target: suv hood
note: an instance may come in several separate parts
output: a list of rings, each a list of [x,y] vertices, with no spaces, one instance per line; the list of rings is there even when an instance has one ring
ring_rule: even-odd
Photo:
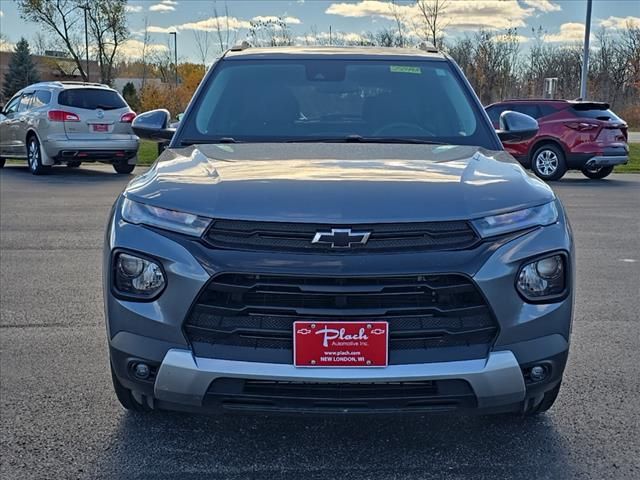
[[[262,144],[225,144],[203,145],[165,151],[149,171],[131,182],[124,193],[128,198],[160,207],[192,213],[213,218],[320,223],[370,223],[426,221],[471,219],[546,203],[555,198],[551,189],[543,182],[527,174],[511,156],[502,151],[489,151],[475,147],[402,144],[266,143]]]

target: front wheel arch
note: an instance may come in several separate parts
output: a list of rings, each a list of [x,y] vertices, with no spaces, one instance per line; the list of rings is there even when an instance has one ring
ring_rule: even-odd
[[[33,136],[36,138],[39,143],[40,147],[40,152],[41,162],[43,166],[54,166],[55,162],[47,153],[43,146],[43,144],[39,136],[35,130],[31,129],[27,133],[25,141],[25,149],[29,148],[28,147],[28,143],[29,139]]]

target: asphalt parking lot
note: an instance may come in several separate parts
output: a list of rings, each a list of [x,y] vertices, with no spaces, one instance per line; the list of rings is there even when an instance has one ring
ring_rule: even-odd
[[[102,306],[100,257],[104,224],[113,200],[131,177],[115,175],[110,167],[56,168],[51,176],[33,177],[21,166],[11,165],[0,171],[0,412],[2,421],[0,478],[7,479],[127,478],[289,479],[546,478],[640,478],[640,175],[614,175],[603,181],[591,181],[575,173],[553,186],[567,206],[577,242],[577,299],[570,360],[559,400],[549,413],[533,419],[503,417],[319,418],[261,417],[211,417],[161,413],[142,415],[127,414],[117,403],[110,383]]]

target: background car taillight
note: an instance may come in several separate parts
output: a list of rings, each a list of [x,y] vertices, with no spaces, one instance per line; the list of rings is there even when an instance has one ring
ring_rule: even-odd
[[[586,122],[572,121],[574,122],[565,122],[564,125],[574,130],[581,131],[585,131],[594,130],[599,128],[599,126],[600,125]]]
[[[48,118],[50,121],[63,122],[79,122],[80,118],[76,114],[60,110],[50,110],[48,113]]]
[[[120,121],[122,123],[130,123],[135,119],[136,115],[136,113],[134,112],[129,112],[125,113],[121,116]]]

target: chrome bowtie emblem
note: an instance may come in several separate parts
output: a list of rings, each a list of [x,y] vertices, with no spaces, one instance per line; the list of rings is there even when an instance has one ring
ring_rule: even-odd
[[[350,229],[331,229],[331,232],[317,232],[313,238],[312,243],[317,244],[330,244],[331,248],[351,248],[352,245],[362,244],[366,244],[370,236],[370,232],[354,232]]]

